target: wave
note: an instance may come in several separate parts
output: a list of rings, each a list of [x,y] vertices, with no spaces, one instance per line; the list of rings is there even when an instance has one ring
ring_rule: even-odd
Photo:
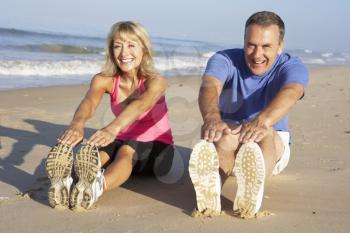
[[[301,58],[301,59],[305,64],[318,65],[323,65],[327,64],[325,60],[320,58]]]
[[[96,47],[80,46],[71,45],[57,44],[48,44],[34,45],[32,44],[30,45],[6,46],[9,48],[12,48],[18,50],[34,52],[56,53],[71,54],[103,54],[104,49]]]
[[[102,66],[102,62],[98,61],[84,61],[80,60],[66,61],[21,61],[18,60],[14,61],[0,61],[0,75],[4,75],[11,76],[13,75],[18,76],[38,76],[71,75],[79,75],[92,74],[100,72]]]
[[[21,37],[25,36],[25,37],[29,36],[34,37],[47,37],[65,39],[70,38],[83,39],[100,40],[104,40],[102,37],[86,36],[72,35],[64,33],[42,32],[40,32],[25,30],[10,28],[0,28],[0,35],[5,36]]]
[[[50,76],[79,75],[94,74],[100,72],[103,64],[103,60],[77,60],[43,61],[21,60],[5,60],[0,62],[0,75],[9,76]],[[165,75],[197,74],[199,75],[206,64],[207,58],[199,57],[196,58],[192,57],[178,57],[154,57],[155,68]]]

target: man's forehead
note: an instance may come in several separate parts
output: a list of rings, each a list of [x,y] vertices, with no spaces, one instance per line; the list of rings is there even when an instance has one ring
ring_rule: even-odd
[[[250,40],[254,38],[263,38],[268,39],[277,38],[278,41],[279,37],[279,29],[277,25],[266,25],[268,26],[262,25],[253,24],[248,26],[245,32],[245,39],[249,39]]]

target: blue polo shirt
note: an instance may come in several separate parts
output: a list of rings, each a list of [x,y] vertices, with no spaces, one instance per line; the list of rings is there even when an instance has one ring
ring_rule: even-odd
[[[217,52],[208,61],[204,76],[213,76],[219,80],[223,85],[223,89],[220,96],[219,105],[222,119],[226,122],[230,123],[241,124],[252,120],[269,104],[284,85],[291,83],[296,83],[300,84],[305,88],[308,82],[309,75],[306,67],[299,58],[291,56],[287,53],[283,53],[277,57],[272,67],[265,74],[258,76],[252,74],[245,62],[243,49],[230,49]],[[273,126],[275,130],[284,131],[289,131],[288,124],[288,114]]]

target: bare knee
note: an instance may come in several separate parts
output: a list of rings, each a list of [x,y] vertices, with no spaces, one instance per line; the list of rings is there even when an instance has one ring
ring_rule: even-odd
[[[219,141],[215,143],[215,146],[218,154],[219,160],[220,172],[226,175],[230,175],[234,165],[235,156],[235,152],[239,144],[237,135],[224,135]]]
[[[131,147],[127,145],[123,145],[117,152],[116,156],[112,163],[106,167],[106,169],[104,174],[105,176],[106,190],[110,190],[121,185],[122,184],[130,177],[134,164],[135,166],[137,156],[135,150],[131,148]]]
[[[281,157],[284,150],[284,146],[282,141],[280,137],[277,132],[273,129],[263,138],[263,140],[258,143],[260,147],[262,150],[265,162],[265,165],[267,176],[270,176],[276,164]]]
[[[124,145],[120,147],[120,148],[117,152],[116,158],[118,159],[122,159],[126,160],[135,161],[136,163],[137,159],[137,155],[136,152],[131,146],[127,145]]]
[[[223,135],[219,141],[217,142],[215,142],[215,146],[218,151],[227,152],[235,151],[238,148],[239,144],[239,135],[227,134],[228,135]]]

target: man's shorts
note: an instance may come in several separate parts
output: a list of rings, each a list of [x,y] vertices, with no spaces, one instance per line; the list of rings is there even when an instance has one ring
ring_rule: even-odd
[[[281,138],[284,145],[284,151],[280,159],[276,164],[272,173],[273,175],[277,175],[285,169],[288,164],[290,156],[290,148],[289,144],[290,140],[290,133],[286,131],[277,131],[278,134]]]
[[[128,145],[136,151],[137,155],[137,160],[132,170],[132,174],[136,174],[158,176],[163,176],[167,174],[170,170],[172,165],[174,154],[174,146],[172,145],[157,141],[146,142],[142,142],[133,140],[126,140],[124,141],[120,140],[116,140],[105,147],[98,149],[107,153],[111,161],[114,161],[118,151],[123,145]]]

